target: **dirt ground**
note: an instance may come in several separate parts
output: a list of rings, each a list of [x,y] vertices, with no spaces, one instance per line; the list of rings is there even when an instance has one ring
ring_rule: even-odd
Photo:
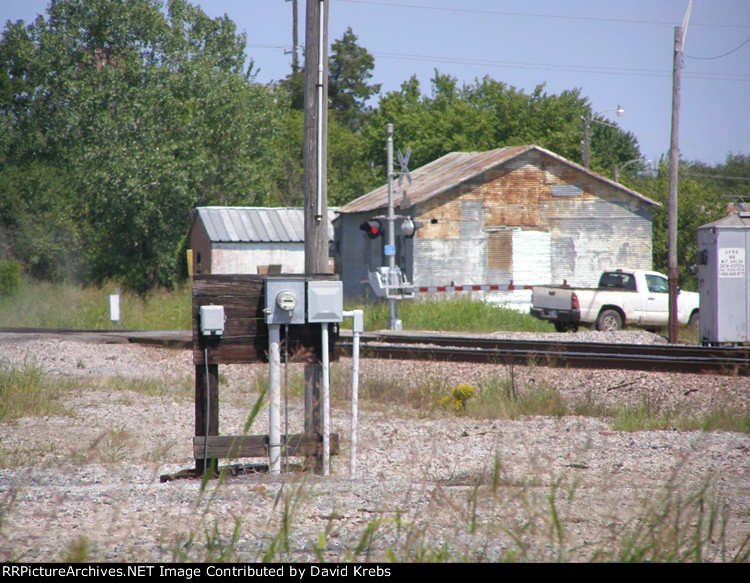
[[[290,470],[277,476],[253,471],[253,459],[222,462],[240,470],[205,484],[193,479],[161,481],[160,477],[191,468],[194,413],[191,351],[118,344],[77,342],[62,338],[0,339],[0,367],[38,366],[49,375],[86,381],[65,397],[66,415],[24,418],[0,424],[0,560],[42,562],[82,558],[89,561],[152,562],[232,560],[237,561],[492,561],[692,560],[727,561],[746,556],[750,534],[750,434],[680,430],[616,432],[606,419],[579,416],[478,419],[420,412],[409,407],[360,402],[355,475],[351,477],[350,409],[345,401],[332,408],[332,430],[341,436],[341,453],[333,458],[330,477]],[[522,386],[553,385],[568,400],[587,398],[600,403],[641,402],[645,398],[697,411],[726,402],[747,411],[750,390],[746,378],[514,366],[513,375]],[[365,360],[361,364],[361,378],[439,379],[448,386],[461,382],[479,383],[485,375],[508,376],[506,366]],[[239,434],[257,397],[256,380],[267,372],[264,366],[224,366],[220,371],[220,433]],[[290,398],[287,422],[292,434],[302,425],[302,403]],[[345,378],[351,372],[349,360],[335,363],[332,377]],[[268,417],[264,409],[249,433],[267,433]],[[160,381],[161,391],[152,395],[136,382]],[[679,555],[701,540],[701,554]]]

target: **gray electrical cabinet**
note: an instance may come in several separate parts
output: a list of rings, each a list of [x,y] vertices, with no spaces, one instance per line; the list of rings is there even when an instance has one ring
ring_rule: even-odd
[[[308,311],[307,318],[308,323],[330,323],[341,322],[343,319],[343,285],[341,281],[316,280],[312,280],[307,283],[308,302],[307,307]]]
[[[305,324],[305,277],[299,277],[281,276],[279,277],[268,277],[265,281],[265,307],[264,311],[266,324],[295,324],[300,325]]]
[[[750,256],[750,212],[739,212],[698,228],[698,277],[700,300],[699,336],[702,344],[739,343],[750,341],[750,273],[748,269],[747,261]]]

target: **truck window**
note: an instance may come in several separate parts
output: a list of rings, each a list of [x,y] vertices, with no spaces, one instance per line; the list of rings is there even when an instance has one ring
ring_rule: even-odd
[[[632,290],[636,290],[635,280],[632,274],[613,272],[607,272],[602,275],[599,286],[603,288],[611,288]]]
[[[656,275],[652,275],[646,274],[645,277],[649,293],[668,293],[669,290],[668,285],[668,281],[664,278]]]

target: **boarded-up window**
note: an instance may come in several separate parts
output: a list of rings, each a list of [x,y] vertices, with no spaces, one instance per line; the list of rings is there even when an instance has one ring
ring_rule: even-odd
[[[569,184],[564,184],[560,185],[552,185],[551,190],[552,196],[561,197],[581,196],[583,194],[583,190],[581,186]]]
[[[513,262],[513,232],[509,230],[490,231],[487,235],[487,266],[489,270],[512,272]]]
[[[484,218],[484,213],[482,203],[477,201],[461,201],[461,208],[460,235],[462,239],[476,238],[481,236]]]

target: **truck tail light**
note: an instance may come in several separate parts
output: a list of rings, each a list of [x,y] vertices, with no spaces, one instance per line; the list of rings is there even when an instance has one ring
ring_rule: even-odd
[[[580,308],[579,300],[575,292],[574,291],[571,295],[571,304],[572,309],[577,310],[581,309]]]

